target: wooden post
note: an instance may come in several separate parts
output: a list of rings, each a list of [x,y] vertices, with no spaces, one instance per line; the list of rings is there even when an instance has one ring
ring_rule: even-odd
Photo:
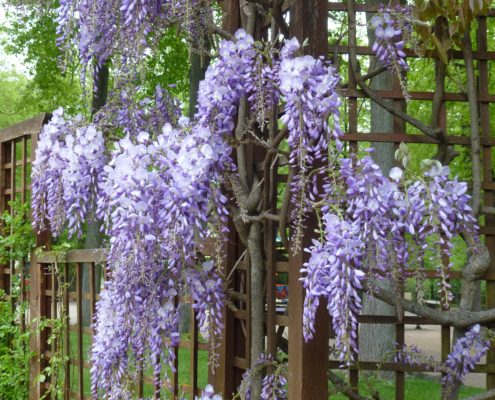
[[[41,357],[42,341],[43,338],[38,329],[40,316],[46,315],[41,297],[43,281],[43,273],[41,265],[37,263],[35,252],[31,252],[30,261],[29,313],[29,325],[32,332],[29,346],[34,355],[31,359],[29,371],[29,379],[30,383],[29,392],[29,400],[37,400],[41,397],[42,391],[42,387],[38,382],[40,374],[43,368]],[[34,119],[18,125],[19,127],[32,130],[31,141],[31,158],[30,162],[32,163],[37,145],[38,139],[38,134],[41,130],[43,125],[49,121],[50,115],[44,114]],[[51,240],[51,235],[49,231],[44,231],[37,235],[36,240],[36,248],[44,247],[49,249]],[[3,176],[1,178],[3,185]]]
[[[45,283],[44,280],[43,266],[37,262],[35,252],[31,253],[30,282],[30,292],[29,303],[30,313],[29,320],[30,328],[32,332],[30,336],[30,349],[33,353],[30,364],[29,378],[30,382],[29,393],[29,400],[37,400],[43,395],[44,385],[39,383],[39,377],[45,366],[43,360],[46,343],[46,332],[39,331],[39,319],[49,313],[44,296]],[[50,244],[50,233],[46,231],[37,236],[37,247]]]
[[[300,268],[307,259],[307,253],[301,252],[297,254],[289,254],[289,365],[288,369],[289,379],[289,398],[293,400],[316,399],[328,399],[328,377],[327,373],[329,348],[329,318],[325,302],[321,302],[316,317],[316,333],[314,339],[307,343],[303,339],[303,312],[304,290],[300,281]],[[297,37],[301,44],[306,38],[309,44],[303,51],[314,56],[327,56],[328,50],[327,25],[328,13],[326,0],[290,0],[290,28],[291,36]],[[316,227],[315,215],[310,215],[302,242],[302,248],[309,247]]]

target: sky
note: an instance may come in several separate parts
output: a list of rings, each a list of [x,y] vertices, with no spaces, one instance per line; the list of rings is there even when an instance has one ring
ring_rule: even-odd
[[[3,42],[7,37],[5,33],[0,32],[0,70],[5,71],[9,71],[14,70],[21,73],[27,74],[27,69],[23,62],[22,57],[13,55],[6,54],[4,49]],[[5,14],[5,7],[0,1],[0,26],[4,26],[7,22]]]

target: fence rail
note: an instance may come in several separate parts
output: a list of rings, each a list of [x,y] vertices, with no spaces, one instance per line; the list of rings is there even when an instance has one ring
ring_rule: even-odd
[[[65,321],[55,339],[50,337],[54,332],[54,324],[51,322],[36,334],[36,356],[32,361],[32,372],[38,376],[44,374],[56,352],[60,352],[68,358],[65,366],[63,382],[57,382],[62,388],[65,399],[91,399],[89,371],[91,367],[90,349],[93,338],[93,328],[91,323],[94,319],[96,303],[106,277],[105,267],[106,253],[104,249],[90,249],[88,250],[72,250],[62,254],[51,251],[46,251],[33,256],[31,302],[31,320],[36,321],[57,319]],[[188,397],[192,398],[201,392],[208,378],[206,369],[199,366],[200,357],[204,366],[208,353],[208,346],[200,337],[195,313],[190,309],[190,326],[187,339],[182,339],[175,353],[175,371],[171,372],[170,386],[168,390],[168,396],[173,399]],[[153,377],[141,372],[133,392],[140,398],[144,396],[153,397],[156,390],[160,392],[163,388],[155,388]],[[48,379],[32,389],[31,397],[43,396],[50,388],[51,383]],[[86,290],[83,284],[83,277],[86,273],[89,278],[89,284]],[[89,311],[89,321],[85,323],[84,316]]]

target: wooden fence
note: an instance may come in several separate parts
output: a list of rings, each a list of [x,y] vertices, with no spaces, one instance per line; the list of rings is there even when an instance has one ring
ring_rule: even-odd
[[[50,117],[46,113],[4,129],[0,130],[0,214],[8,211],[12,212],[9,202],[13,200],[19,200],[23,202],[30,201],[30,182],[32,155],[36,146],[37,138],[43,124],[47,122]],[[20,301],[26,300],[28,293],[27,281],[28,277],[27,272],[29,267],[28,260],[16,260],[12,259],[7,265],[0,265],[0,287],[9,297],[17,276],[20,281],[21,289]],[[21,322],[24,328],[24,317]],[[12,304],[15,298],[11,297]]]
[[[68,357],[63,374],[63,380],[58,382],[62,389],[66,399],[91,399],[89,371],[91,367],[90,350],[94,332],[90,325],[85,326],[83,322],[85,307],[89,308],[92,321],[95,313],[95,304],[98,299],[103,280],[98,279],[98,268],[105,274],[105,252],[99,248],[93,250],[72,250],[63,255],[48,251],[35,256],[31,273],[31,283],[32,287],[30,305],[32,321],[40,318],[53,319],[61,318],[66,321],[56,333],[52,323],[35,334],[34,343],[36,354],[32,363],[32,383],[36,382],[35,377],[43,374],[54,354],[58,352]],[[170,398],[192,398],[201,392],[208,380],[206,365],[208,354],[208,345],[200,339],[198,325],[193,311],[191,311],[188,337],[181,340],[179,347],[175,349],[175,371],[170,372],[171,382],[170,387],[160,390]],[[161,389],[153,386],[153,377],[142,373],[136,383],[134,393],[139,397],[155,398],[154,392]],[[46,381],[32,386],[31,398],[36,399],[50,389],[51,382],[48,376]],[[83,276],[87,272],[89,279],[89,291],[83,290]],[[56,339],[48,340],[53,333]]]

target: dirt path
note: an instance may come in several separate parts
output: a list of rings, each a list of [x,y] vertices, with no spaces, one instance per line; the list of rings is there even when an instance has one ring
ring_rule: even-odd
[[[421,326],[421,329],[416,329],[416,325],[406,325],[405,330],[405,340],[407,345],[415,344],[416,346],[427,354],[431,354],[436,360],[440,361],[441,357],[441,330],[440,326],[426,325]],[[485,388],[486,379],[485,374],[477,373],[473,373],[468,375],[465,381],[465,385],[477,387]],[[453,328],[451,331],[451,340],[453,333]],[[482,359],[481,363],[483,363],[487,360]],[[431,374],[435,376],[439,374]]]

